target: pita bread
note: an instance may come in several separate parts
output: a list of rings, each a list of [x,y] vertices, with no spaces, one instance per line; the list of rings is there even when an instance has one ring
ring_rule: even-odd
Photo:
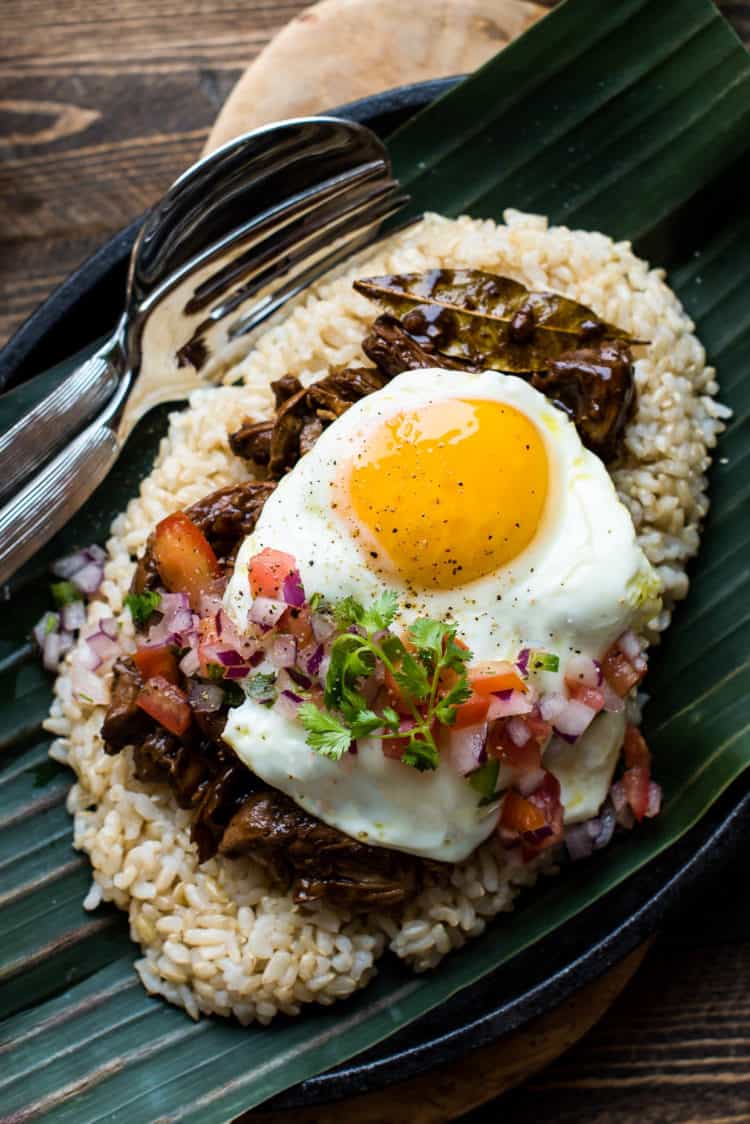
[[[250,65],[230,95],[211,132],[204,152],[209,152],[237,135],[275,120],[318,112],[380,91],[422,80],[467,73],[477,68],[544,13],[544,7],[526,0],[373,0],[322,0],[293,19]]]

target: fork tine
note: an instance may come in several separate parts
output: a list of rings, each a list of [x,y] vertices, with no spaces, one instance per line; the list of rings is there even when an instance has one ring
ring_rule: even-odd
[[[328,241],[347,231],[352,224],[361,225],[381,216],[376,209],[389,205],[400,188],[398,184],[391,180],[374,185],[353,195],[346,208],[323,206],[303,222],[301,231],[295,226],[289,227],[282,238],[273,237],[265,240],[249,254],[241,256],[233,264],[232,281],[241,283],[224,301],[211,309],[210,316],[211,320],[219,320],[257,292],[277,274],[280,266],[290,267],[304,260],[320,246],[322,240]]]
[[[339,241],[334,247],[310,263],[312,252],[290,257],[290,266],[303,265],[301,270],[285,274],[283,285],[267,294],[230,327],[228,334],[231,339],[249,334],[285,303],[315,280],[373,239],[369,235],[375,223],[379,224],[400,210],[411,198],[406,193],[393,190],[377,201],[375,205],[363,214],[358,215],[355,223],[347,222],[345,230],[339,232]],[[330,231],[320,231],[315,240],[315,248],[323,248],[330,244]]]
[[[153,308],[170,292],[189,276],[199,270],[204,270],[211,261],[224,256],[230,247],[239,246],[273,236],[301,217],[374,180],[382,179],[389,174],[385,161],[375,160],[329,178],[312,190],[306,189],[287,199],[277,207],[268,208],[210,245],[208,249],[193,256],[156,288],[141,302],[140,315],[144,320]],[[201,303],[191,307],[191,301],[185,310],[187,314],[199,310],[202,304],[199,285],[193,294]]]

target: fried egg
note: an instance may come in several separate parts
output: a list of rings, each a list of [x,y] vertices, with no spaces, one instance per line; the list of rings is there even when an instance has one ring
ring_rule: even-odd
[[[225,598],[226,609],[239,629],[245,630],[251,602],[248,561],[265,547],[295,555],[308,600],[315,592],[333,602],[349,595],[366,604],[387,589],[398,593],[397,631],[423,616],[452,622],[477,661],[515,658],[522,647],[552,651],[560,656],[560,671],[543,673],[543,690],[559,688],[567,659],[575,652],[598,658],[624,630],[635,625],[659,584],[636,539],[633,525],[602,462],[583,447],[573,423],[522,378],[490,372],[472,373],[435,369],[402,373],[381,390],[358,402],[326,429],[309,453],[281,480],[239,552]],[[477,808],[477,797],[465,780],[443,764],[431,774],[383,758],[377,738],[339,764],[323,759],[307,746],[303,727],[249,699],[231,712],[224,737],[254,772],[320,818],[355,837],[449,862],[465,858],[494,828],[498,813]],[[589,739],[581,756],[580,784],[591,788],[578,807],[599,807],[605,796],[620,744],[590,771],[583,761],[592,746]],[[591,724],[590,738],[602,721],[602,715]]]

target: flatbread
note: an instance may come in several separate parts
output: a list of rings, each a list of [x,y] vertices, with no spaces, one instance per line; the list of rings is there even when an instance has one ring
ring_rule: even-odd
[[[230,95],[215,124],[205,148],[206,154],[238,135],[275,120],[314,113],[391,88],[418,81],[466,73],[476,69],[547,10],[528,0],[395,0],[322,0],[293,19],[249,66]]]

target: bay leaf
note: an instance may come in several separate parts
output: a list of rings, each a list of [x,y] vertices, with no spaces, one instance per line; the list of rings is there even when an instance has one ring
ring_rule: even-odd
[[[423,273],[408,273],[361,279],[354,282],[355,289],[400,319],[404,327],[417,342],[481,368],[517,373],[528,373],[547,369],[552,360],[572,348],[617,339],[632,343],[640,342],[621,329],[602,320],[589,308],[554,292],[532,291],[513,279],[478,270],[464,269],[434,269]]]

